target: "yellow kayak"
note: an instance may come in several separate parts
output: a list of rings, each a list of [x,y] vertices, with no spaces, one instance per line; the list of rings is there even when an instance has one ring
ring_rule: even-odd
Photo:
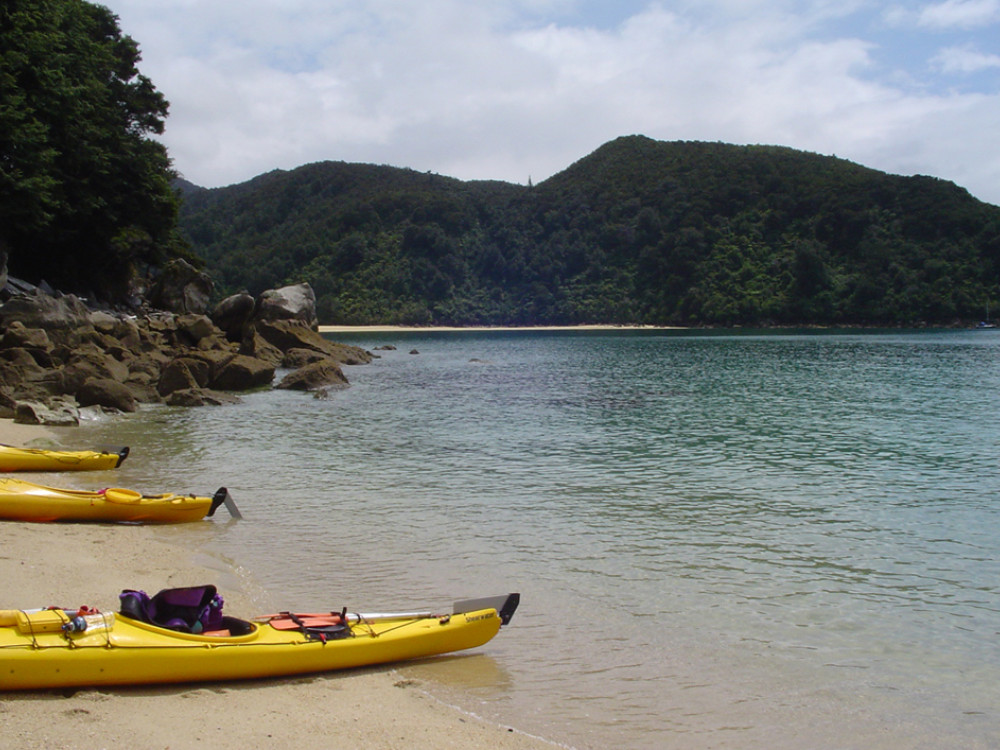
[[[63,451],[23,448],[0,444],[0,472],[27,471],[78,471],[107,470],[119,467],[130,452],[128,447],[98,451]]]
[[[170,493],[146,495],[132,489],[114,488],[93,491],[51,488],[11,477],[0,477],[0,519],[7,520],[39,522],[67,521],[82,522],[128,522],[158,524],[179,523],[197,521],[214,514],[219,505],[224,503],[235,517],[240,517],[231,498],[225,488],[220,488],[212,498]]]
[[[0,609],[0,689],[7,690],[256,679],[345,669],[426,657],[479,647],[491,640],[514,613],[520,597],[518,593],[456,603],[448,614],[417,613],[371,614],[326,613],[341,624],[311,627],[306,624],[288,630],[280,618],[298,618],[287,613],[267,616],[251,622],[221,614],[221,598],[216,630],[197,633],[168,629],[139,619],[134,610],[121,606],[130,614],[52,609],[29,611]]]

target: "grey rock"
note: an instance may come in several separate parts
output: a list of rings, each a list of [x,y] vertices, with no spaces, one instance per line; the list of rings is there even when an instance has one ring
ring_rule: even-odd
[[[318,327],[315,304],[315,294],[311,286],[307,283],[298,284],[265,291],[257,301],[257,307],[254,317],[255,321],[295,320],[314,330]]]
[[[286,375],[276,387],[280,389],[299,390],[313,390],[330,386],[348,386],[348,381],[338,364],[330,358],[304,366]]]
[[[76,407],[68,403],[59,403],[47,404],[35,401],[21,401],[16,405],[14,419],[15,423],[54,426],[74,426],[79,424],[79,415]]]
[[[76,391],[76,399],[80,406],[98,406],[116,409],[123,412],[134,412],[137,408],[136,400],[129,388],[121,382],[109,379],[91,378],[84,382],[82,386]]]
[[[44,294],[16,295],[0,306],[0,327],[7,330],[14,321],[18,321],[28,328],[41,328],[49,332],[90,326],[90,312],[84,303],[74,295],[66,295],[59,298]]]
[[[211,312],[212,322],[224,333],[228,340],[235,342],[239,342],[243,340],[246,329],[254,313],[256,301],[249,293],[240,293],[226,298],[219,303]]]
[[[224,365],[210,382],[211,387],[216,390],[241,391],[270,385],[274,377],[275,367],[266,361],[243,355],[237,355]]]
[[[179,314],[191,313],[202,314],[207,312],[214,285],[210,277],[196,269],[190,264],[182,259],[175,259],[166,264],[150,290],[150,304],[157,308]]]
[[[224,393],[208,389],[192,388],[173,392],[166,398],[166,403],[171,406],[195,407],[200,406],[219,406],[240,403],[240,398],[232,394]]]

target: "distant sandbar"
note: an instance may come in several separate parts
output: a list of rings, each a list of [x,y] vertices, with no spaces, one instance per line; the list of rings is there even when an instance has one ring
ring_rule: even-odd
[[[634,325],[590,324],[586,325],[558,326],[414,326],[392,325],[318,325],[319,333],[347,333],[404,332],[418,332],[467,331],[471,332],[486,331],[575,331],[598,330],[677,330],[682,328],[677,326]]]

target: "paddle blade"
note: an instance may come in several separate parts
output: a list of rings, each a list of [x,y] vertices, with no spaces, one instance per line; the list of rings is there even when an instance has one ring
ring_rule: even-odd
[[[220,505],[224,505],[234,519],[242,519],[243,517],[226,487],[220,487],[216,492],[213,497],[211,505],[207,515],[209,517],[213,516]]]

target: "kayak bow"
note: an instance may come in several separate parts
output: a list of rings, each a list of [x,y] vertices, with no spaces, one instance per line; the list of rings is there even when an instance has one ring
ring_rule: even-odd
[[[0,519],[36,522],[72,521],[79,522],[125,522],[161,524],[197,521],[214,514],[219,505],[225,504],[234,517],[240,517],[226,488],[220,488],[212,498],[171,493],[146,495],[132,489],[112,488],[94,491],[51,488],[11,477],[0,477]]]
[[[29,471],[78,471],[107,470],[118,468],[129,454],[129,447],[103,449],[96,451],[63,451],[14,447],[9,445],[0,444],[0,472]]]

